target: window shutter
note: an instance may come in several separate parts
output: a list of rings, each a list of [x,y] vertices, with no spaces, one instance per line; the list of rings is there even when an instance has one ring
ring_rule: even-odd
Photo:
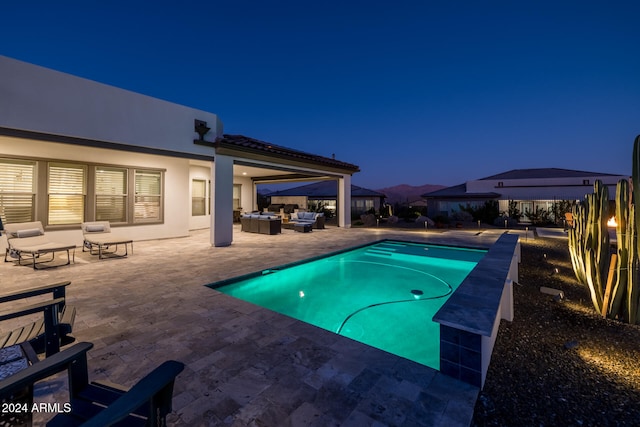
[[[192,182],[192,216],[202,216],[206,214],[206,208],[205,204],[206,196],[206,181],[194,179]]]
[[[78,224],[84,221],[86,171],[86,167],[82,165],[60,164],[50,163],[48,170],[48,192],[49,196],[48,209],[48,224],[53,225],[74,224]]]
[[[34,188],[34,178],[35,162],[5,159],[0,159],[0,215],[4,223],[10,223],[29,222],[34,220],[34,201],[35,197]]]
[[[127,222],[127,170],[118,168],[109,168],[97,167],[96,172],[95,190],[96,196],[96,221]]]
[[[135,185],[134,222],[148,222],[161,220],[161,206],[162,176],[161,172],[153,171],[136,170],[135,175]]]

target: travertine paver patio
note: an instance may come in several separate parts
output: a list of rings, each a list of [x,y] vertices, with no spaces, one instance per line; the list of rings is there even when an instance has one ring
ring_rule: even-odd
[[[447,377],[429,368],[222,294],[203,285],[383,238],[479,246],[494,242],[502,231],[460,231],[434,232],[379,229],[349,229],[329,228],[304,234],[286,230],[280,235],[271,236],[240,232],[236,225],[233,245],[225,248],[210,247],[208,230],[195,231],[185,238],[135,242],[134,254],[125,259],[99,260],[77,249],[75,265],[41,271],[8,263],[0,263],[2,292],[69,280],[68,301],[78,309],[74,332],[77,341],[90,341],[95,345],[89,356],[90,376],[130,386],[164,359],[177,359],[187,366],[175,383],[174,410],[169,419],[171,425],[206,426],[392,426],[467,426],[471,419],[478,389]],[[61,376],[41,383],[36,389],[36,402],[66,402],[66,378]],[[35,422],[42,422],[54,414],[36,414]]]

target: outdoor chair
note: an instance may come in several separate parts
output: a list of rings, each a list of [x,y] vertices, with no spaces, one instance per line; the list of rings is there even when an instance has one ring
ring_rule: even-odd
[[[69,398],[64,402],[69,404],[70,408],[60,411],[46,426],[69,426],[102,427],[114,425],[123,426],[166,426],[166,416],[172,411],[172,398],[175,379],[184,368],[184,363],[170,360],[163,363],[129,389],[111,383],[97,381],[89,382],[89,372],[86,353],[93,347],[93,343],[81,342],[39,362],[5,379],[0,382],[0,398],[4,401],[12,398],[13,394],[28,389],[33,403],[33,389],[35,383],[65,370],[68,372]]]
[[[109,221],[99,221],[95,222],[86,222],[81,224],[81,228],[83,233],[83,253],[86,249],[92,255],[98,255],[98,259],[111,258],[122,258],[128,256],[128,246],[131,245],[131,252],[133,252],[133,241],[130,237],[111,231],[111,227]]]
[[[7,238],[7,246],[5,254],[5,262],[10,262],[9,257],[14,258],[19,265],[25,265],[24,260],[29,264],[32,264],[34,269],[41,269],[68,265],[75,260],[75,250],[76,246],[72,244],[67,244],[51,241],[45,234],[44,229],[40,221],[22,223],[6,224],[4,226]],[[56,252],[66,252],[68,261],[64,264],[53,264]],[[71,251],[73,255],[72,259]]]
[[[76,308],[66,304],[66,288],[70,283],[70,281],[24,290],[16,291],[0,295],[0,307],[8,306],[9,308],[0,312],[0,322],[32,315],[38,313],[42,313],[42,317],[35,321],[29,322],[22,326],[0,335],[0,349],[28,341],[36,353],[45,353],[47,357],[56,353],[60,350],[60,346],[73,342],[74,338],[70,336],[72,332],[76,314]],[[16,301],[41,296],[41,295],[51,294],[51,299],[33,303],[25,303],[16,307]]]
[[[565,215],[565,219],[566,227],[568,228],[572,228],[573,226],[573,214],[570,212],[566,212]]]

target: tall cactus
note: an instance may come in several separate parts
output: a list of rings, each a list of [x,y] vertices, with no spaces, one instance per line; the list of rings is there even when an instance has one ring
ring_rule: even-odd
[[[640,263],[640,135],[635,138],[632,159],[632,176],[631,181],[633,205],[630,205],[630,224],[629,229],[633,231],[627,236],[630,240],[629,244],[632,249],[630,249],[630,255],[628,275],[628,314],[630,323],[640,324],[640,279],[638,271],[638,266]]]
[[[627,243],[629,250],[627,269],[627,296],[626,319],[629,323],[636,324],[640,324],[640,278],[638,274],[638,265],[640,262],[638,258],[639,254],[637,251],[638,233],[638,223],[636,223],[636,216],[639,209],[635,209],[635,205],[629,205],[629,221],[628,226]]]
[[[624,320],[633,324],[640,324],[640,239],[640,135],[635,139],[633,153],[633,173],[630,187],[628,180],[618,182],[616,194],[616,214],[617,260],[614,272],[612,293],[604,312],[610,318]],[[604,295],[610,259],[609,236],[607,225],[608,216],[608,190],[599,180],[594,183],[594,193],[586,195],[585,200],[573,209],[574,227],[569,230],[568,241],[572,264],[578,281],[588,286],[594,307],[599,313],[603,313]]]
[[[602,312],[607,270],[609,266],[610,259],[609,236],[607,227],[608,213],[608,192],[607,188],[600,180],[596,180],[594,184],[594,193],[586,195],[586,203],[589,207],[588,208],[586,231],[585,265],[587,284],[589,288],[593,304],[598,312]]]
[[[614,318],[618,317],[621,313],[623,302],[628,291],[628,283],[629,277],[627,270],[630,264],[629,251],[629,244],[631,240],[629,234],[630,230],[629,223],[629,185],[627,180],[620,180],[617,185],[615,203],[616,201],[616,209],[615,213],[616,223],[617,259],[617,264],[615,270],[614,283],[611,296],[611,302],[607,310],[608,317]]]
[[[587,206],[583,203],[577,203],[572,209],[572,216],[573,222],[572,226],[568,231],[568,240],[569,248],[573,269],[577,279],[580,284],[587,284],[586,278],[585,259],[584,248],[585,250]]]

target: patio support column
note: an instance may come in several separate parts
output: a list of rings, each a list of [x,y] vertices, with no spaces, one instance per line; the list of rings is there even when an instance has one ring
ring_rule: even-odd
[[[228,156],[220,155],[216,154],[211,171],[212,190],[211,203],[211,216],[210,239],[212,245],[217,247],[230,246],[233,238],[233,158]]]
[[[255,211],[258,210],[258,206],[257,185],[255,181],[254,181],[252,185],[252,207],[251,211]]]
[[[351,228],[351,175],[343,175],[343,177],[338,179],[338,196],[337,200],[338,208],[338,227]]]

